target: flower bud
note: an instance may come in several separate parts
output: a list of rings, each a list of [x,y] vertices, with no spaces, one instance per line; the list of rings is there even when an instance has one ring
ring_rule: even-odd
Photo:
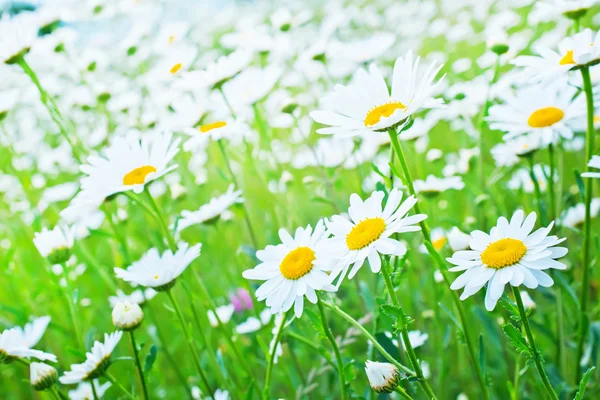
[[[32,386],[35,391],[42,391],[50,389],[54,385],[58,379],[58,374],[57,370],[53,367],[49,365],[42,363],[34,362],[30,364],[30,381]]]
[[[499,56],[503,55],[509,50],[508,39],[505,33],[496,33],[488,39],[487,44],[488,48],[493,52]]]
[[[389,363],[374,362],[367,360],[365,365],[365,369],[371,388],[378,393],[392,393],[400,383],[401,377],[400,373],[397,367]]]
[[[134,303],[124,302],[118,302],[113,309],[112,315],[113,325],[119,329],[126,331],[135,330],[142,322],[144,315],[140,306]]]
[[[40,232],[36,233],[33,240],[36,247],[42,256],[48,259],[51,264],[57,264],[66,262],[71,257],[71,249],[73,246],[74,238],[72,230],[62,228],[58,226],[51,230],[45,228]]]

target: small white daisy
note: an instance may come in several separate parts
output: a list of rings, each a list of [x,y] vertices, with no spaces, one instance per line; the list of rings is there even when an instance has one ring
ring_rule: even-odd
[[[118,288],[115,296],[110,296],[108,300],[111,308],[115,307],[117,303],[122,302],[132,303],[142,305],[146,302],[152,299],[158,292],[150,288],[144,289],[146,290],[138,289],[132,292],[128,295]]]
[[[416,193],[420,193],[426,196],[433,196],[445,191],[453,189],[458,190],[464,189],[465,185],[461,176],[455,176],[440,178],[433,175],[428,175],[425,181],[421,180],[414,180],[414,186]]]
[[[33,241],[41,256],[48,259],[51,263],[58,263],[63,262],[69,259],[74,242],[73,230],[57,226],[51,230],[43,228],[41,232],[36,232]]]
[[[118,278],[130,283],[152,288],[158,291],[166,290],[171,288],[175,284],[176,280],[195,259],[199,257],[201,248],[201,243],[190,248],[187,243],[182,243],[175,254],[170,250],[166,250],[161,256],[156,248],[151,249],[139,260],[135,262],[126,269],[116,268],[114,270]]]
[[[52,354],[33,349],[34,346],[39,342],[51,320],[49,316],[45,316],[36,319],[32,322],[27,324],[23,327],[15,327],[3,331],[0,335],[0,364],[10,362],[15,359],[22,358],[35,358],[41,361],[46,361],[57,362],[56,356]]]
[[[509,283],[513,286],[524,285],[528,288],[533,289],[539,286],[548,287],[553,284],[552,278],[542,270],[549,269],[567,269],[566,265],[555,260],[567,255],[568,249],[563,247],[553,247],[566,239],[560,239],[556,236],[547,236],[554,225],[553,221],[548,227],[539,229],[531,234],[537,217],[534,211],[524,219],[524,212],[520,210],[513,214],[510,222],[504,217],[499,218],[496,226],[490,230],[490,234],[480,231],[473,231],[471,235],[472,239],[469,245],[472,250],[455,252],[447,261],[457,266],[448,270],[453,272],[466,271],[451,284],[451,289],[456,290],[464,288],[461,298],[463,300],[478,292],[482,287],[488,285],[485,300],[485,306],[488,311],[492,311],[503,293],[505,285]]]
[[[413,61],[412,50],[405,56],[397,59],[394,66],[391,94],[379,69],[375,64],[371,64],[368,72],[363,69],[357,71],[352,81],[348,86],[336,85],[332,93],[322,99],[323,110],[314,111],[310,113],[311,118],[319,123],[331,126],[318,129],[318,133],[348,137],[386,130],[404,121],[421,108],[440,104],[432,96],[443,77],[434,84],[433,82],[442,65],[431,64],[423,75],[418,78],[420,57]]]
[[[31,47],[37,39],[39,26],[36,22],[36,18],[28,13],[24,13],[13,17],[9,16],[9,12],[5,12],[0,20],[0,61],[9,64],[13,64],[17,62],[19,58],[28,53]]]
[[[594,155],[592,157],[587,165],[592,168],[599,169],[600,169],[600,156]],[[600,172],[585,172],[581,174],[582,177],[591,178],[600,178]]]
[[[94,395],[91,382],[81,382],[75,390],[70,390],[68,393],[69,399],[74,400],[90,400],[94,399]],[[103,384],[99,384],[98,380],[93,380],[93,382],[98,398],[102,398],[107,390],[112,386],[112,382],[107,382]]]
[[[237,74],[249,65],[253,57],[253,53],[247,50],[239,49],[230,54],[220,57],[215,61],[207,66],[205,70],[199,71],[195,74],[200,85],[211,88],[217,88],[223,85],[228,80]]]
[[[248,125],[240,121],[230,118],[226,118],[201,125],[197,128],[184,129],[183,133],[191,137],[183,145],[183,150],[190,152],[195,152],[201,149],[205,149],[211,141],[216,141],[223,139],[233,142],[235,144],[241,143],[241,139],[249,135],[250,129]]]
[[[218,219],[227,209],[236,204],[242,203],[244,201],[241,190],[234,190],[234,186],[232,183],[225,194],[212,198],[208,203],[203,205],[196,211],[183,210],[181,213],[182,218],[177,222],[177,231],[179,232],[190,226],[198,224],[208,224],[216,222]]]
[[[86,353],[86,361],[81,364],[73,364],[70,371],[66,371],[63,376],[59,379],[62,384],[76,384],[84,381],[88,381],[102,376],[110,365],[110,358],[114,350],[122,337],[123,331],[117,331],[113,333],[104,335],[104,344],[96,340],[90,352]]]
[[[399,241],[390,237],[394,233],[414,232],[421,229],[417,224],[427,218],[425,214],[406,216],[418,200],[412,195],[402,202],[402,192],[396,189],[391,189],[384,209],[381,203],[385,195],[383,191],[376,191],[364,202],[356,193],[350,196],[349,219],[339,215],[334,215],[327,223],[328,232],[334,236],[321,242],[322,249],[333,260],[338,260],[330,276],[332,282],[339,276],[338,287],[352,264],[348,278],[352,279],[368,258],[372,272],[377,273],[381,270],[380,254],[402,256],[406,253],[406,246]]]
[[[389,363],[374,362],[367,360],[365,364],[365,369],[371,388],[378,393],[392,393],[396,389],[400,382],[401,378],[401,374],[397,367]]]
[[[282,244],[274,246],[270,245],[263,250],[256,251],[256,256],[261,262],[255,268],[244,271],[242,276],[247,279],[267,281],[256,290],[256,296],[259,301],[265,300],[272,314],[288,311],[293,305],[295,314],[298,318],[303,314],[304,296],[313,304],[317,302],[316,290],[332,290],[329,284],[329,278],[326,272],[326,264],[322,260],[321,254],[317,249],[321,240],[326,236],[325,228],[323,221],[319,221],[314,229],[309,224],[306,228],[298,227],[293,237],[284,229],[279,229],[279,234]]]
[[[574,206],[569,208],[562,213],[560,219],[560,223],[562,226],[581,229],[584,223],[585,219],[585,203],[579,203]],[[591,207],[590,212],[591,218],[596,218],[600,211],[600,198],[593,198],[591,202]]]
[[[58,379],[58,374],[57,369],[53,367],[44,363],[32,362],[30,365],[30,382],[35,391],[39,391],[48,390],[55,384]]]

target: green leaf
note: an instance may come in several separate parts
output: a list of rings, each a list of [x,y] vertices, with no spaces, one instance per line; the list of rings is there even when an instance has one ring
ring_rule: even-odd
[[[462,334],[464,334],[462,327],[458,321],[455,317],[450,310],[448,310],[446,306],[441,303],[438,303],[438,304],[443,311],[449,316],[455,325],[461,333]]]
[[[482,334],[480,334],[479,341],[479,360],[480,368],[482,372],[485,381],[486,379],[486,358],[485,347]]]
[[[394,327],[399,330],[403,329],[404,327],[408,326],[415,321],[409,316],[405,315],[401,307],[389,304],[381,304],[380,308],[382,312],[393,320],[394,320]]]
[[[522,335],[520,331],[511,324],[504,324],[502,329],[509,340],[514,347],[517,352],[521,354],[527,354],[533,360],[533,353],[531,349]]]
[[[320,318],[314,311],[314,310],[306,308],[304,311],[307,315],[311,325],[313,328],[321,338],[327,338],[326,334],[322,325],[321,319]]]
[[[574,172],[576,184],[577,184],[582,202],[585,202],[585,186],[580,172],[576,169],[575,168]]]
[[[156,360],[157,354],[157,347],[156,345],[152,345],[149,350],[149,352],[146,357],[145,359],[144,370],[144,374],[147,375],[151,370]]]
[[[590,379],[592,374],[596,367],[592,366],[585,372],[579,384],[579,389],[576,394],[574,398],[574,400],[583,400],[584,393],[589,380]]]

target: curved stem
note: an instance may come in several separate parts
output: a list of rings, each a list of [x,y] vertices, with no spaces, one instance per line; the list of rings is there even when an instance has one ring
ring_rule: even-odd
[[[547,392],[550,397],[555,400],[559,400],[549,381],[548,377],[542,364],[540,354],[537,349],[527,316],[518,287],[512,286],[513,292],[519,311],[527,337],[527,339],[533,353],[534,362]]]
[[[332,310],[338,315],[347,321],[362,333],[368,341],[370,341],[375,348],[379,351],[381,355],[398,368],[408,374],[414,376],[416,376],[415,372],[400,363],[384,349],[374,336],[369,333],[358,321],[335,305],[324,301],[320,301],[323,306]]]
[[[278,328],[271,347],[269,357],[267,368],[263,392],[263,400],[268,400],[270,393],[270,386],[272,373],[272,369],[274,362],[278,345],[280,341],[284,328],[287,317],[290,311],[289,310],[284,313],[279,327]]]
[[[423,373],[418,359],[411,344],[405,320],[406,318],[397,298],[395,291],[388,269],[387,262],[382,267],[382,274],[389,294],[392,301],[393,305],[397,307],[401,314],[398,320],[401,327],[401,338],[402,340],[409,359],[416,373],[418,380],[418,382],[422,389],[426,394],[428,399],[437,399],[433,391]]]
[[[68,400],[68,397],[63,394],[58,388],[56,385],[54,385],[51,390],[55,395],[55,397],[59,399],[60,400]]]
[[[413,399],[400,385],[394,390],[398,393],[399,393],[402,398],[408,400],[413,400]]]
[[[99,395],[98,397],[97,391],[96,389],[94,380],[91,380],[90,383],[92,389],[92,393],[94,400],[99,400]]]
[[[119,388],[129,399],[136,400],[136,397],[129,392],[122,384],[107,371],[106,371],[104,375],[111,383]]]
[[[131,331],[129,333],[131,345],[133,350],[135,360],[143,392],[143,397],[145,400],[149,399],[147,388],[144,375],[144,372],[142,368],[136,343],[134,333],[135,332]]]
[[[337,363],[338,375],[341,394],[342,400],[346,400],[348,398],[347,396],[346,385],[344,375],[344,366],[342,357],[339,348],[335,339],[329,327],[323,305],[319,296],[317,292],[317,305],[319,310],[324,331],[334,351]]]
[[[575,384],[577,385],[581,379],[582,371],[581,361],[583,357],[585,338],[586,340],[589,324],[587,313],[588,303],[590,261],[591,217],[591,202],[593,193],[592,191],[594,179],[589,178],[585,180],[585,209],[584,232],[583,257],[583,263],[582,267],[583,271],[582,284],[580,298],[580,311],[578,339],[578,349],[576,361],[576,379]],[[587,109],[586,157],[586,164],[591,159],[593,154],[595,137],[594,120],[594,103],[591,78],[588,66],[581,69],[586,97]],[[586,172],[590,172],[590,167],[586,165]]]
[[[177,249],[177,245],[162,215],[161,211],[158,207],[148,189],[147,184],[144,188],[144,192],[152,209],[154,211],[154,215],[158,222],[164,232],[165,237],[172,252],[175,252]]]
[[[173,295],[171,289],[166,291],[166,292],[175,311],[178,317],[181,326],[184,332],[191,353],[197,370],[211,398],[213,398],[213,391],[203,370],[190,332],[187,326],[179,305],[176,299]]]

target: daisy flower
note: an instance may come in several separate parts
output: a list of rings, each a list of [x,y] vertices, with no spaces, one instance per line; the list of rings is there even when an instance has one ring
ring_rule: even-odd
[[[57,370],[53,367],[44,363],[32,362],[30,365],[30,381],[31,385],[35,391],[42,391],[50,389],[58,380],[58,374]]]
[[[377,273],[381,270],[380,254],[387,255],[403,256],[406,252],[406,246],[401,242],[390,237],[394,233],[414,232],[421,229],[417,224],[427,218],[425,214],[406,216],[418,200],[412,195],[402,202],[402,193],[397,189],[391,189],[384,209],[382,202],[385,195],[383,191],[375,191],[365,202],[356,194],[350,195],[349,219],[339,215],[334,215],[327,223],[328,232],[334,236],[323,241],[321,245],[323,249],[332,260],[338,260],[330,276],[332,282],[338,277],[338,288],[352,265],[348,278],[352,279],[368,258],[372,272]]]
[[[72,229],[64,229],[61,227],[57,226],[54,229],[50,230],[43,228],[41,232],[36,232],[33,240],[34,244],[42,256],[43,257],[48,259],[50,263],[54,264],[63,262],[69,259],[74,242],[74,237]]]
[[[81,382],[75,390],[70,390],[68,393],[69,399],[74,400],[89,400],[94,398],[93,388],[91,382]],[[107,382],[101,385],[97,380],[93,380],[93,382],[98,398],[102,398],[106,391],[112,386],[112,382]]]
[[[311,119],[328,127],[317,129],[318,133],[331,134],[347,137],[387,130],[401,123],[421,108],[440,104],[431,97],[442,79],[432,82],[443,65],[431,64],[424,74],[419,74],[420,57],[413,61],[412,50],[405,56],[397,59],[394,66],[391,94],[379,69],[375,64],[371,64],[368,72],[363,69],[357,71],[352,81],[348,86],[336,85],[332,93],[322,99],[323,110],[314,111],[310,113]]]
[[[600,156],[594,155],[592,157],[587,165],[591,168],[600,169]],[[582,177],[591,178],[600,178],[600,172],[586,172],[581,174]]]
[[[395,391],[401,380],[401,374],[397,367],[392,364],[388,363],[375,362],[367,360],[365,364],[365,369],[371,388],[378,393],[391,393]]]
[[[209,140],[217,141],[221,139],[225,139],[237,144],[244,136],[248,136],[250,129],[247,124],[234,119],[226,118],[201,125],[196,128],[186,129],[182,132],[191,137],[183,145],[183,149],[189,152],[193,152],[199,149],[205,149],[211,141]]]
[[[134,291],[128,295],[121,290],[117,288],[116,296],[110,296],[108,300],[111,308],[115,307],[117,303],[122,302],[131,303],[141,305],[150,300],[159,293],[153,289],[149,288],[144,290],[138,289]]]
[[[242,191],[240,190],[234,190],[234,186],[232,183],[225,194],[212,198],[208,203],[203,205],[196,211],[183,210],[181,213],[182,218],[177,222],[177,231],[179,232],[190,226],[198,224],[210,224],[216,222],[225,211],[232,206],[243,202]]]
[[[252,52],[242,49],[238,49],[230,54],[220,57],[214,62],[208,65],[205,70],[195,73],[200,84],[206,87],[215,88],[219,88],[228,80],[247,67],[251,62],[253,58]]]
[[[176,280],[195,259],[199,257],[201,248],[201,243],[190,248],[187,243],[182,243],[175,254],[170,250],[166,250],[161,256],[156,248],[151,249],[139,260],[135,262],[126,269],[114,268],[117,277],[132,284],[140,285],[146,287],[150,287],[158,291],[168,290],[175,284]]]
[[[569,37],[564,38],[558,45],[558,52],[546,47],[539,47],[537,50],[538,56],[520,56],[515,58],[512,62],[514,65],[525,68],[522,74],[524,80],[535,78],[539,80],[550,81],[563,74],[565,74],[572,69],[584,66],[597,62],[600,58],[600,36],[598,33],[594,34],[591,29],[586,29],[581,32]]]
[[[561,214],[560,221],[561,221],[560,225],[572,228],[581,228],[584,223],[585,219],[585,203],[579,203],[574,206],[569,208]],[[600,198],[592,198],[591,205],[590,214],[592,218],[596,218],[600,210]]]
[[[103,375],[110,365],[110,358],[114,350],[122,337],[123,331],[117,331],[113,333],[104,335],[104,344],[96,340],[93,346],[91,352],[86,353],[86,359],[84,363],[71,365],[71,370],[64,373],[59,379],[62,384],[74,384],[95,379]]]
[[[279,236],[282,243],[275,246],[269,245],[264,249],[256,252],[256,257],[262,262],[252,269],[244,271],[241,275],[246,279],[267,281],[257,289],[255,294],[259,301],[265,300],[272,314],[288,311],[293,306],[296,317],[302,317],[305,296],[313,304],[317,302],[316,290],[333,290],[329,283],[329,277],[325,271],[326,263],[322,261],[322,255],[317,249],[321,240],[327,236],[323,221],[319,221],[314,229],[309,224],[306,228],[298,227],[293,237],[284,229],[279,229]]]
[[[421,193],[427,196],[434,196],[444,191],[453,189],[458,190],[464,189],[465,185],[461,177],[459,176],[453,176],[449,177],[439,178],[433,175],[428,175],[425,181],[421,180],[414,180],[414,186],[416,193]]]
[[[11,18],[8,13],[3,13],[3,17],[0,20],[0,60],[7,64],[15,64],[22,57],[29,52],[30,48],[37,39],[39,27],[33,15],[21,14]]]
[[[490,106],[488,120],[491,129],[496,129],[505,132],[504,139],[508,140],[524,134],[540,132],[543,142],[547,146],[555,140],[555,135],[567,139],[572,139],[574,135],[574,127],[586,113],[585,96],[579,96],[573,100],[573,98],[577,92],[576,88],[562,84],[528,86],[518,90],[515,95],[509,94],[504,97],[504,103]]]
[[[539,286],[548,287],[553,284],[552,278],[542,270],[549,269],[566,270],[567,266],[555,260],[568,254],[567,248],[555,246],[566,239],[548,235],[553,226],[553,221],[548,227],[539,229],[532,233],[536,218],[536,212],[530,213],[526,219],[523,210],[519,210],[513,214],[510,222],[504,217],[499,218],[495,227],[491,229],[490,234],[475,230],[471,234],[470,250],[456,252],[447,261],[456,266],[449,269],[450,272],[466,271],[451,284],[451,289],[456,290],[464,288],[461,298],[463,300],[478,292],[482,287],[487,285],[487,290],[485,298],[485,306],[488,311],[492,311],[503,293],[505,285],[509,283],[513,286],[524,285],[528,288],[533,289]]]
[[[51,319],[48,315],[37,319],[30,323],[26,324],[23,328],[19,327],[8,329],[0,333],[0,364],[7,363],[19,358],[35,358],[42,361],[58,362],[56,356],[52,354],[33,349],[41,339]]]

